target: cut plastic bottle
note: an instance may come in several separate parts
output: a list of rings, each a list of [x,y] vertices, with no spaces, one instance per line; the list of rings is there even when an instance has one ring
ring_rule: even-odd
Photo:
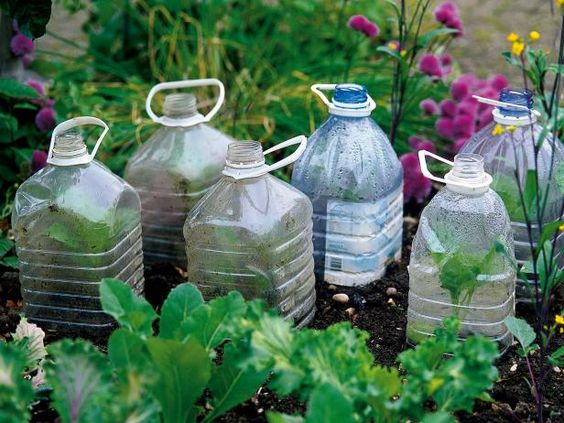
[[[26,317],[40,325],[43,329],[89,337],[101,336],[113,328],[113,319],[101,310],[99,288],[101,278],[117,278],[129,284],[138,294],[143,291],[143,268],[140,199],[132,187],[93,158],[108,128],[101,120],[91,117],[79,117],[62,123],[53,132],[46,167],[29,178],[18,189],[15,198],[12,220],[20,266],[20,277]],[[88,153],[82,135],[72,128],[89,124],[99,125],[105,128],[91,154]]]
[[[276,307],[283,317],[293,320],[299,328],[313,319],[315,308],[315,279],[313,269],[312,220],[312,205],[308,198],[298,190],[267,173],[295,161],[305,148],[307,138],[300,136],[282,143],[263,153],[261,146],[258,142],[237,142],[229,145],[223,177],[190,212],[184,228],[186,247],[188,280],[197,284],[207,300],[234,290],[240,291],[246,299],[264,298],[270,307]],[[301,143],[294,153],[274,165],[266,166],[264,156],[268,153],[296,143]]]
[[[224,165],[228,144],[233,141],[230,137],[215,129],[207,124],[217,112],[223,103],[224,97],[224,88],[222,83],[215,79],[204,79],[161,83],[152,88],[148,96],[146,104],[147,112],[152,119],[161,126],[129,161],[124,176],[137,190],[142,200],[144,257],[146,264],[171,264],[183,268],[186,264],[185,247],[183,233],[183,226],[188,213],[198,201],[219,179]],[[218,99],[213,109],[205,116],[198,113],[196,98],[192,93],[176,93],[166,95],[164,103],[164,116],[159,117],[151,110],[151,103],[154,95],[159,91],[181,88],[209,86],[216,86],[220,89]]]
[[[422,212],[418,229],[413,241],[409,267],[409,296],[407,334],[407,343],[416,344],[433,333],[435,328],[441,326],[443,319],[455,315],[461,322],[460,337],[465,338],[470,335],[482,335],[498,342],[503,352],[512,344],[513,338],[504,323],[505,318],[514,314],[516,266],[510,220],[502,200],[490,187],[493,178],[483,170],[483,157],[472,154],[460,154],[455,156],[454,163],[426,151],[418,151],[423,174],[433,180],[446,183],[446,187],[437,193]],[[429,155],[454,167],[443,179],[435,177],[428,172],[425,159]]]
[[[361,286],[383,277],[388,263],[401,257],[403,213],[403,169],[387,137],[370,116],[375,104],[366,91],[365,87],[355,84],[315,84],[311,89],[321,97],[329,109],[330,117],[311,135],[306,151],[293,168],[292,185],[304,192],[313,202],[315,264],[316,277],[328,283],[347,286]],[[330,102],[319,90],[336,90]]]
[[[512,224],[515,243],[515,255],[520,266],[531,259],[530,241],[525,216],[531,221],[531,233],[535,246],[540,236],[539,221],[543,225],[562,218],[564,190],[557,184],[557,176],[564,165],[564,151],[561,140],[553,138],[551,131],[543,132],[543,126],[537,123],[538,112],[532,110],[533,104],[532,92],[525,90],[517,90],[505,89],[500,92],[499,102],[492,102],[499,107],[493,109],[493,122],[474,135],[462,148],[461,153],[478,154],[484,157],[484,169],[493,176],[492,187],[502,198],[508,211]],[[534,294],[522,280],[517,283],[517,298],[529,302]],[[557,241],[558,251],[564,246],[564,236],[561,232]],[[543,201],[537,202],[537,185],[543,197]],[[526,204],[524,209],[520,197],[520,190],[523,192]],[[493,103],[488,99],[478,98],[480,102]],[[529,274],[528,279],[533,284],[534,276]],[[535,165],[535,145],[538,151]],[[541,205],[541,210],[537,209],[537,204]]]

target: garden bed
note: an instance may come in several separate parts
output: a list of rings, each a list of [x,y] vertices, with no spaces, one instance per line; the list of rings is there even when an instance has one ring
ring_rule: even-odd
[[[396,356],[405,348],[405,337],[408,285],[407,264],[413,236],[416,229],[416,220],[408,217],[405,225],[403,259],[400,263],[391,265],[383,280],[360,289],[342,288],[317,284],[317,312],[312,327],[321,329],[339,321],[351,320],[353,325],[370,333],[368,345],[378,363],[390,366],[395,365]],[[496,363],[501,376],[492,391],[493,403],[476,401],[474,414],[461,413],[457,417],[463,422],[498,422],[535,420],[536,414],[533,397],[525,379],[527,372],[525,361],[518,356],[514,346]],[[263,386],[251,400],[235,408],[219,420],[226,422],[266,422],[266,411],[275,410],[289,413],[304,412],[305,406],[293,398],[280,399],[271,391]],[[22,305],[17,273],[5,272],[0,279],[0,337],[9,338],[9,333],[15,330]],[[184,280],[181,273],[172,267],[159,266],[146,270],[146,290],[149,301],[158,309],[171,288]],[[546,415],[553,422],[564,421],[564,392],[561,388],[564,374],[553,368],[549,368],[546,387]],[[34,409],[34,422],[50,422],[56,420],[56,413],[49,409],[46,403],[41,403]],[[518,305],[516,314],[530,319],[532,311],[528,306]],[[346,293],[350,300],[343,304],[335,302],[332,298],[335,293]],[[555,311],[564,307],[561,294],[554,303]],[[555,349],[564,344],[562,337],[557,337],[551,347]],[[55,333],[47,333],[47,343],[60,337]],[[104,340],[95,340],[101,349],[105,349]]]

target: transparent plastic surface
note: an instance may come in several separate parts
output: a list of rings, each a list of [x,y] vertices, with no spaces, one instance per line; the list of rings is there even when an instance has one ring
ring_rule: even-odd
[[[184,229],[186,247],[188,280],[197,284],[207,299],[222,295],[232,290],[239,290],[247,299],[264,298],[271,307],[276,307],[283,317],[293,319],[297,326],[303,326],[313,319],[315,308],[315,279],[313,271],[312,218],[312,206],[307,197],[293,187],[268,174],[262,176],[237,180],[225,175],[202,199],[189,214]],[[249,152],[249,159],[255,161],[257,156]],[[239,143],[242,150],[251,142]],[[234,161],[238,152],[232,151],[231,157]],[[253,143],[258,149],[262,152],[259,143]]]
[[[125,179],[134,186],[141,197],[142,209],[144,255],[146,264],[163,263],[170,263],[183,268],[186,264],[185,247],[183,235],[183,227],[187,214],[209,189],[214,184],[219,180],[224,165],[228,143],[233,141],[230,137],[203,123],[189,127],[160,127],[129,161],[125,173]],[[178,105],[175,109],[169,108],[167,117],[183,116]]]
[[[102,311],[99,299],[99,285],[102,278],[117,278],[129,284],[139,293],[143,290],[143,268],[140,201],[135,189],[98,162],[92,161],[87,164],[71,166],[48,166],[32,176],[20,186],[16,194],[12,219],[20,265],[20,278],[25,306],[25,315],[44,329],[90,337],[100,335],[112,329],[113,319]]]
[[[524,193],[536,193],[535,161],[533,140],[539,147],[537,159],[538,175],[538,186],[543,193],[547,193],[545,210],[541,220],[543,224],[561,218],[563,192],[559,190],[556,180],[558,167],[563,165],[564,153],[561,141],[553,138],[550,133],[541,136],[542,126],[536,123],[512,128],[508,130],[505,126],[502,134],[493,134],[497,123],[493,122],[477,133],[464,147],[460,153],[474,153],[483,156],[485,170],[493,176],[491,188],[497,192],[504,202],[511,220],[515,242],[515,255],[520,266],[531,258],[531,252],[528,231],[525,221],[525,213],[520,199],[519,186]],[[539,231],[536,195],[525,194],[528,215],[532,223],[531,232],[535,245],[540,235]],[[517,296],[521,299],[529,299],[531,294],[523,281],[518,281]],[[564,237],[561,232],[557,241],[560,249],[564,246]],[[519,179],[515,176],[518,169]],[[534,280],[529,274],[529,280]],[[538,142],[544,138],[543,143]]]
[[[500,343],[502,352],[512,344],[512,336],[502,321],[514,312],[515,269],[513,241],[510,222],[501,198],[491,189],[481,194],[465,194],[456,192],[447,186],[434,197],[422,213],[418,229],[413,242],[409,266],[409,300],[407,334],[408,343],[415,344],[433,333],[434,329],[441,324],[444,318],[454,315],[461,320],[461,339],[473,334],[486,336]]]
[[[351,286],[367,284],[383,276],[388,262],[401,256],[403,205],[403,169],[386,136],[377,124],[369,117],[350,117],[331,115],[310,137],[306,151],[294,166],[291,184],[307,195],[313,203],[315,266],[316,277],[329,283]]]

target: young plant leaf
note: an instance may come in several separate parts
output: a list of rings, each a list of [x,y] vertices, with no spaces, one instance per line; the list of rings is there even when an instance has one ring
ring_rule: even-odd
[[[564,364],[564,346],[562,346],[558,348],[558,349],[548,356],[549,363],[553,366],[563,366]]]
[[[521,345],[524,351],[528,349],[534,341],[536,336],[533,329],[525,320],[513,317],[514,316],[509,316],[503,321],[508,329],[515,337]]]
[[[211,361],[207,351],[193,338],[184,343],[179,341],[156,338],[148,338],[147,345],[151,359],[157,373],[157,377],[152,388],[153,395],[161,405],[164,423],[194,422],[197,414],[195,403],[203,392],[210,378],[211,370]]]
[[[181,339],[180,327],[198,307],[205,303],[199,290],[193,284],[185,283],[174,288],[165,301],[162,307],[160,322],[160,328],[159,337],[169,339]]]
[[[323,422],[332,423],[353,422],[358,420],[354,415],[354,410],[350,399],[345,397],[337,388],[330,384],[324,384],[319,386],[313,391],[309,402],[305,420],[306,423],[314,423]]]
[[[227,344],[224,349],[222,364],[214,368],[209,384],[209,389],[213,397],[211,403],[213,409],[204,421],[211,421],[220,416],[233,407],[249,399],[258,389],[266,379],[269,373],[267,370],[260,372],[249,367],[245,368],[241,365],[238,359],[238,352],[233,344]]]
[[[153,333],[152,326],[153,322],[158,316],[150,304],[143,298],[135,295],[131,287],[116,279],[103,279],[100,286],[100,297],[103,310],[117,321],[121,326],[141,335],[148,336]]]
[[[27,363],[27,355],[25,350],[19,345],[12,343],[0,342],[0,422],[27,423],[30,419],[30,415],[28,407],[33,398],[33,391],[31,381],[24,379],[24,373]]]

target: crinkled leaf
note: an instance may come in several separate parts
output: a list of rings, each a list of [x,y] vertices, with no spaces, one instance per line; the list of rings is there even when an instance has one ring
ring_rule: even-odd
[[[45,335],[44,331],[35,324],[29,323],[27,319],[23,317],[16,328],[16,330],[12,335],[14,342],[20,342],[25,341],[25,349],[27,353],[28,360],[27,364],[30,369],[34,369],[38,367],[38,362],[47,355],[47,351],[44,345],[44,341]]]
[[[316,423],[320,422],[331,423],[340,423],[357,421],[358,419],[354,418],[354,411],[352,403],[349,398],[345,397],[338,389],[330,384],[322,384],[312,392],[306,413],[305,422],[310,423]]]
[[[247,306],[242,296],[239,292],[233,291],[226,296],[216,298],[208,303],[197,308],[181,326],[180,333],[183,339],[192,338],[197,340],[204,348],[210,352],[224,341],[229,336],[232,329],[237,326],[239,318],[245,313]]]
[[[249,399],[258,389],[265,380],[268,375],[269,371],[267,370],[260,372],[250,367],[244,367],[239,359],[237,349],[231,344],[227,344],[224,349],[222,361],[222,364],[214,368],[209,384],[209,388],[212,395],[211,405],[214,410],[207,416],[206,422],[221,415],[233,407]]]
[[[0,342],[0,421],[14,423],[27,423],[30,419],[29,409],[28,406],[31,402],[33,398],[33,391],[31,381],[24,379],[24,373],[27,363],[26,351],[21,346],[14,343]]]
[[[160,322],[160,329],[159,336],[163,338],[172,339],[181,339],[180,327],[198,307],[200,307],[204,302],[203,298],[199,290],[193,284],[185,283],[178,286],[171,291],[164,303],[162,307]]]
[[[267,411],[267,421],[270,423],[300,423],[304,422],[304,418],[302,416],[296,415],[291,415],[269,411],[268,413]]]
[[[439,412],[430,413],[425,415],[423,419],[422,418],[421,423],[456,423],[457,420],[450,414],[446,412],[442,411],[437,411]]]
[[[158,316],[150,304],[143,298],[135,294],[130,286],[118,280],[112,279],[103,279],[100,286],[100,297],[103,310],[117,321],[121,326],[141,335],[152,335],[152,323]]]
[[[157,373],[157,378],[154,383],[152,389],[153,394],[161,406],[164,423],[193,422],[197,413],[195,403],[203,392],[210,378],[211,362],[207,351],[193,338],[184,343],[179,341],[156,338],[148,338],[147,345],[151,359]]]

